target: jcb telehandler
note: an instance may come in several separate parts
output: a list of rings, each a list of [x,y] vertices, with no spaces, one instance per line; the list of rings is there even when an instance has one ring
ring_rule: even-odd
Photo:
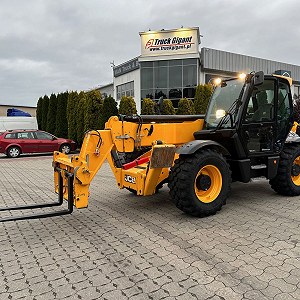
[[[78,208],[88,207],[89,185],[106,159],[116,179],[117,185],[141,196],[152,195],[167,181],[169,187],[171,199],[179,209],[193,216],[206,216],[214,214],[221,209],[229,194],[232,181],[248,182],[255,177],[266,177],[274,190],[280,194],[290,196],[300,195],[300,139],[298,135],[290,133],[291,129],[296,130],[297,125],[293,126],[293,106],[290,88],[293,79],[275,75],[264,75],[262,71],[248,74],[244,79],[236,78],[221,81],[215,88],[205,116],[117,116],[109,118],[104,130],[94,130],[86,133],[80,153],[71,157],[55,151],[53,161],[55,188],[60,200],[56,203],[7,208],[1,210],[36,208],[61,205],[66,198],[69,209],[57,212],[6,218],[1,221],[38,218],[71,213],[74,205]]]

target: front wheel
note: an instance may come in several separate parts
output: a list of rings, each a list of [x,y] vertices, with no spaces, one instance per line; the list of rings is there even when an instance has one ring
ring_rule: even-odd
[[[280,159],[278,169],[276,176],[272,179],[270,181],[271,188],[278,193],[282,195],[289,196],[296,196],[300,195],[300,146],[296,145],[285,145],[284,149],[282,150]]]
[[[69,144],[64,144],[60,146],[60,152],[67,154],[69,154],[71,152],[71,148]]]
[[[6,153],[8,157],[12,158],[16,158],[20,156],[21,152],[20,148],[16,146],[12,146],[8,148],[7,153]]]
[[[209,149],[204,149],[192,155],[186,156],[181,155],[176,161],[170,172],[169,179],[170,196],[177,207],[186,213],[195,216],[200,217],[212,215],[219,211],[225,203],[230,191],[231,177],[231,171],[226,161],[222,155]]]

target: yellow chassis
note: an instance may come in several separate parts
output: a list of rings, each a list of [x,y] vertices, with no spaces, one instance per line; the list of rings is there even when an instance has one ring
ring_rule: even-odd
[[[67,176],[74,176],[73,187],[73,196],[75,208],[84,208],[88,206],[89,186],[94,177],[103,164],[105,160],[107,160],[116,179],[116,182],[119,188],[127,188],[136,191],[137,195],[151,195],[155,193],[156,187],[168,177],[170,168],[176,156],[175,152],[175,148],[190,141],[194,140],[193,132],[203,129],[203,119],[198,119],[194,121],[186,121],[174,123],[158,123],[152,122],[140,124],[126,121],[120,121],[118,117],[114,116],[109,119],[104,130],[97,130],[88,132],[85,136],[80,153],[71,157],[59,152],[54,152],[53,161],[55,187],[55,191],[58,192],[59,182],[59,173],[61,173],[63,180],[63,190],[64,198],[68,200]],[[121,166],[117,166],[113,153],[132,152],[142,147],[147,147],[152,148],[141,157],[149,157],[150,161],[126,170]]]

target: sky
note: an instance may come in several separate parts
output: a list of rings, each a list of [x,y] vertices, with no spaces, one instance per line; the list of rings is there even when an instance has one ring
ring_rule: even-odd
[[[69,90],[87,90],[113,81],[111,62],[118,65],[140,54],[140,39],[139,32],[150,30],[171,29],[183,27],[200,27],[201,46],[300,65],[300,28],[299,24],[300,0],[266,0],[262,1],[226,0],[163,0],[144,1],[132,0],[128,1],[116,0],[110,1],[94,0],[0,0],[0,104],[35,106],[38,98],[46,94],[57,93]]]

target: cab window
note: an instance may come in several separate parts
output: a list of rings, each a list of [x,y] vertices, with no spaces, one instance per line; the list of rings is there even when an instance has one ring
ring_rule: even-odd
[[[275,82],[272,80],[265,80],[263,84],[259,86],[255,86],[252,93],[247,106],[246,113],[245,121],[246,123],[270,121],[274,120],[274,98]]]

